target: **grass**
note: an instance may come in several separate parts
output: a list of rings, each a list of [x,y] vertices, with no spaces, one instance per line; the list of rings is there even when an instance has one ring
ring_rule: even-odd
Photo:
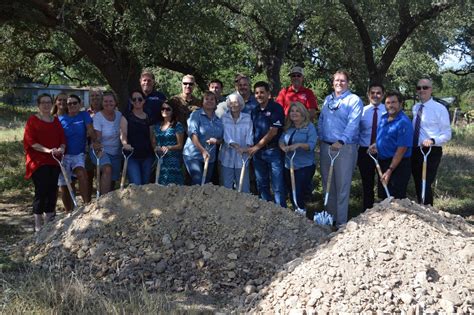
[[[205,305],[179,305],[170,301],[169,296],[159,293],[146,292],[146,289],[130,292],[126,288],[121,292],[99,292],[86,283],[82,282],[73,275],[52,275],[47,272],[27,269],[29,267],[15,264],[6,253],[0,250],[0,314],[21,314],[25,313],[44,314],[100,313],[121,314],[174,313],[212,313],[212,309]],[[435,206],[441,210],[465,216],[472,220],[474,213],[474,202],[472,195],[474,186],[474,124],[453,129],[453,139],[443,148],[444,154],[438,173],[435,189]],[[0,168],[0,202],[21,203],[30,202],[33,189],[30,181],[24,180],[24,155],[21,140],[26,119],[32,113],[32,109],[11,107],[0,104],[0,160],[3,164]],[[350,213],[353,217],[362,211],[362,190],[359,172],[355,170],[353,178],[350,202]],[[322,209],[322,191],[320,174],[318,169],[314,179],[316,184],[311,201],[307,206],[315,209]],[[409,198],[414,199],[415,194],[412,180],[408,190]],[[3,239],[8,231],[0,235]],[[177,301],[176,295],[172,300]]]

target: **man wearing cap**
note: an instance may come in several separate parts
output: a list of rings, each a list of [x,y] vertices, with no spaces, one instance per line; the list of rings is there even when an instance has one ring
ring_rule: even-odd
[[[422,188],[422,174],[423,156],[420,150],[421,146],[426,152],[430,146],[431,151],[427,159],[426,188],[424,204],[433,205],[433,195],[431,186],[435,179],[437,171],[442,155],[442,145],[451,139],[451,129],[450,125],[449,114],[445,106],[433,100],[432,95],[432,80],[424,78],[417,83],[416,90],[420,102],[414,105],[412,110],[413,116],[414,137],[413,142],[412,169],[418,202],[421,202]]]
[[[183,123],[186,127],[186,120],[189,118],[190,114],[201,107],[201,101],[193,95],[193,91],[195,86],[195,79],[193,75],[187,74],[182,79],[182,93],[174,96],[173,95],[173,99],[176,99],[179,103],[182,116],[181,119],[182,119],[181,123]]]
[[[258,192],[261,199],[268,201],[274,200],[275,203],[286,208],[286,199],[283,175],[284,169],[283,156],[278,144],[279,139],[281,135],[285,117],[282,107],[270,98],[270,88],[267,82],[260,81],[254,84],[255,97],[259,105],[253,110],[251,115],[253,124],[255,145],[249,148],[248,152],[253,158],[253,163],[256,177]],[[270,184],[274,195],[274,199],[270,192]]]
[[[296,66],[291,69],[289,74],[291,81],[291,85],[288,87],[282,89],[279,93],[276,99],[276,102],[282,105],[286,116],[288,115],[288,111],[292,102],[299,102],[303,104],[309,111],[311,120],[315,119],[318,106],[317,100],[312,90],[303,86],[304,76],[303,68]]]
[[[155,77],[153,73],[149,70],[144,69],[140,76],[140,84],[142,91],[145,95],[145,101],[144,110],[150,118],[152,124],[156,124],[156,122],[160,119],[161,115],[161,107],[162,103],[166,100],[166,96],[161,92],[155,89]],[[129,103],[129,109],[131,109],[131,103]]]

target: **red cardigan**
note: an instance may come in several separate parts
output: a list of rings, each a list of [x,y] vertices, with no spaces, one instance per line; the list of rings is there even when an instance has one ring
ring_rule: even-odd
[[[35,115],[31,115],[26,123],[23,142],[26,158],[26,171],[25,178],[27,179],[31,178],[32,174],[40,167],[44,165],[59,165],[52,157],[50,153],[39,152],[32,147],[33,144],[37,143],[42,145],[47,148],[59,148],[62,144],[66,145],[66,141],[64,131],[57,117],[54,117],[53,122],[48,123],[41,120]]]

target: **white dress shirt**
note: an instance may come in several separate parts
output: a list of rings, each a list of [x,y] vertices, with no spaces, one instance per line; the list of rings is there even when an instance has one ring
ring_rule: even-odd
[[[451,131],[449,115],[446,107],[430,98],[424,105],[421,118],[420,131],[418,142],[419,147],[425,139],[434,139],[435,143],[434,146],[441,146],[451,139]],[[417,103],[412,107],[413,117],[413,126],[415,127],[416,116],[421,103]]]
[[[359,129],[359,145],[363,147],[369,147],[370,143],[372,130],[373,114],[375,105],[371,104],[364,106],[360,122]],[[386,111],[384,103],[380,103],[377,107],[377,122],[380,123],[381,117]]]

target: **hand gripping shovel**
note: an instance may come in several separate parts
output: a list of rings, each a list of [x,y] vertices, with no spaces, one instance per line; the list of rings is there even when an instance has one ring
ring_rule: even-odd
[[[387,186],[386,183],[383,182],[382,179],[383,174],[380,166],[376,157],[375,157],[371,154],[370,150],[367,150],[367,152],[371,158],[372,158],[375,163],[376,168],[378,173],[379,179],[381,182],[384,188],[387,198],[391,197]]]
[[[247,163],[251,155],[244,153],[241,154],[242,158],[242,167],[240,175],[238,190],[238,192],[240,192],[242,191],[243,183],[245,175],[246,167],[247,167]]]
[[[420,150],[423,156],[422,173],[422,189],[421,194],[422,204],[424,204],[425,200],[426,189],[426,185],[427,165],[427,158],[431,151],[431,145],[429,148],[427,152],[425,153],[422,146],[420,146]]]
[[[296,150],[295,149],[291,155],[291,157],[287,152],[287,158],[289,158],[290,162],[290,175],[292,190],[292,195],[294,204],[296,207],[295,211],[296,213],[301,215],[305,215],[306,211],[304,209],[300,208],[297,202],[296,193],[296,187],[294,169],[294,158],[296,154]]]
[[[161,166],[163,162],[163,159],[166,154],[167,153],[165,153],[161,155],[157,152],[155,150],[155,155],[157,159],[156,171],[155,180],[155,184],[159,185],[159,178]]]
[[[128,155],[124,152],[126,152],[123,148],[122,150],[122,154],[124,157],[124,164],[122,173],[120,186],[120,190],[123,190],[124,188],[125,181],[127,169],[128,163],[129,158],[133,155],[133,148]]]
[[[208,170],[210,155],[211,150],[212,152],[213,146],[207,146],[206,144],[207,153],[208,151],[209,155],[204,161],[204,167],[202,179],[201,184],[201,186],[205,184],[206,179]]]
[[[77,207],[77,203],[74,192],[71,185],[71,181],[69,176],[67,173],[67,172],[62,163],[62,159],[64,158],[59,159],[55,156],[53,152],[52,151],[52,156],[54,160],[56,160],[59,165],[64,178],[66,182],[67,187],[72,201],[75,209]]]
[[[96,160],[96,198],[98,199],[100,196],[100,158],[102,155],[102,150],[98,150],[97,153],[92,147],[92,152]]]

